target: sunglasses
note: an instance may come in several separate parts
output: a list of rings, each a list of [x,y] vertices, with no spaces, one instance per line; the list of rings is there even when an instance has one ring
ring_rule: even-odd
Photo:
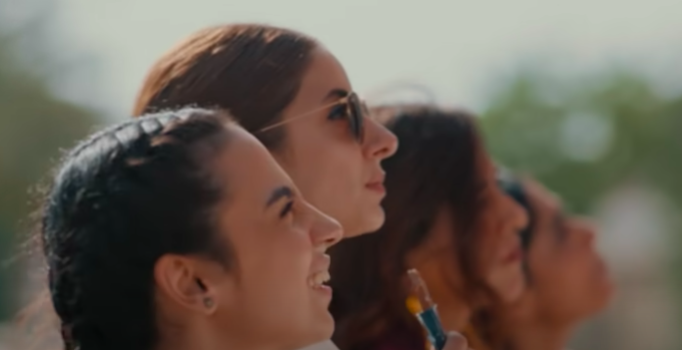
[[[358,96],[354,91],[349,94],[334,102],[316,109],[286,120],[275,123],[259,130],[259,132],[264,132],[278,127],[304,118],[331,107],[338,106],[343,107],[344,116],[347,120],[351,134],[360,144],[364,139],[364,118],[369,115],[369,111],[366,105]]]

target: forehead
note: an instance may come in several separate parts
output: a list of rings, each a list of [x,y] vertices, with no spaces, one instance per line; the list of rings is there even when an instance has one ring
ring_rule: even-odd
[[[232,127],[229,131],[231,135],[228,148],[220,156],[216,163],[220,181],[224,181],[224,186],[227,190],[230,206],[230,211],[240,212],[253,209],[257,206],[258,210],[262,210],[269,196],[274,189],[283,186],[292,186],[291,181],[264,146],[252,135],[240,128]]]
[[[330,90],[337,89],[341,89],[347,91],[351,91],[351,85],[344,69],[337,59],[328,51],[322,47],[317,47],[311,53],[311,58],[310,65],[302,80],[299,94],[308,98],[322,100],[326,97]]]

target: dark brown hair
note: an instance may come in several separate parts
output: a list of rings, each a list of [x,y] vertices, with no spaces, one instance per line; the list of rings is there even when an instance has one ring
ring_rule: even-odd
[[[83,142],[68,154],[59,169],[44,204],[40,231],[48,270],[48,283],[52,303],[62,325],[61,330],[65,350],[91,350],[114,349],[152,350],[158,340],[157,321],[154,303],[153,267],[160,256],[168,253],[206,256],[230,268],[232,260],[228,243],[215,234],[214,212],[216,205],[229,190],[215,181],[211,165],[215,159],[229,144],[232,135],[225,125],[229,117],[204,110],[190,109],[148,116],[107,128]]]
[[[370,349],[387,337],[403,333],[423,334],[420,327],[405,305],[408,292],[403,279],[407,268],[406,255],[425,241],[439,209],[448,205],[457,220],[454,253],[458,258],[467,288],[465,298],[472,298],[484,287],[474,270],[475,225],[479,211],[479,191],[482,179],[477,161],[483,149],[472,115],[465,112],[444,110],[429,106],[412,105],[377,108],[373,111],[398,138],[400,147],[394,156],[384,161],[387,195],[383,203],[387,221],[379,232],[343,241],[332,249],[331,284],[335,294],[330,309],[338,325],[334,339],[343,350]]]
[[[272,149],[281,143],[283,136],[282,127],[264,133],[255,133],[259,130],[278,121],[282,112],[292,101],[298,92],[302,78],[309,65],[311,52],[317,45],[314,39],[294,31],[270,26],[253,24],[236,24],[211,27],[197,32],[160,58],[151,69],[138,95],[133,112],[135,116],[164,109],[191,106],[226,109],[248,131],[254,133],[265,146]]]

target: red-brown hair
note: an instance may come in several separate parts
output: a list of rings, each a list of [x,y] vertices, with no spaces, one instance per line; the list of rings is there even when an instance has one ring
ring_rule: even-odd
[[[311,53],[318,45],[315,40],[301,33],[286,29],[259,24],[236,24],[210,27],[193,34],[159,59],[150,70],[136,99],[133,114],[137,116],[160,110],[191,106],[226,109],[247,131],[254,133],[269,149],[278,146],[283,136],[281,127],[266,133],[255,132],[281,119],[281,113],[291,102],[298,92],[302,78],[309,65]]]

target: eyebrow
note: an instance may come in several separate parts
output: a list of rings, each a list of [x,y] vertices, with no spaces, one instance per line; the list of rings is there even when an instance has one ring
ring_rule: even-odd
[[[326,96],[322,99],[322,101],[326,101],[335,98],[337,99],[345,97],[349,95],[349,93],[347,90],[339,88],[335,88],[335,89],[330,90]]]
[[[293,192],[290,187],[286,186],[281,186],[272,191],[269,198],[266,203],[266,209],[268,208],[278,201],[283,198],[292,198],[293,196]]]
[[[558,210],[555,214],[553,220],[553,226],[556,237],[560,239],[561,240],[565,237],[566,233],[565,231],[566,229],[564,225],[565,219],[565,218],[564,214],[562,210]]]

